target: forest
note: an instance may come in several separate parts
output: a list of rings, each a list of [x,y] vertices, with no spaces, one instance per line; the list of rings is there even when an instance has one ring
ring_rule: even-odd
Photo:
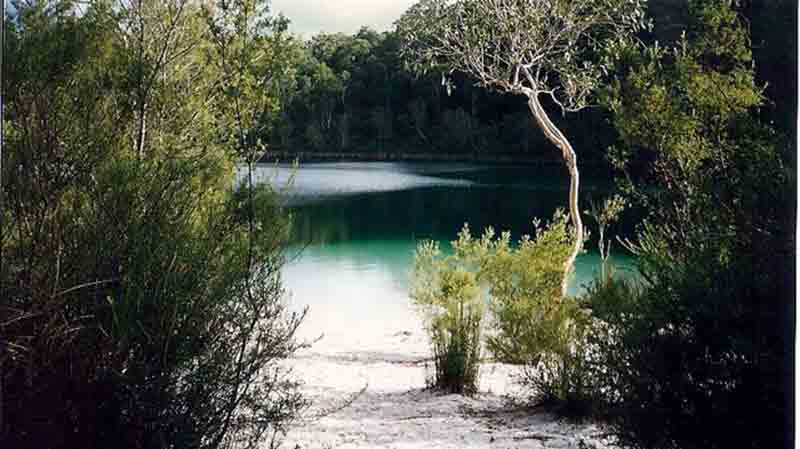
[[[379,32],[364,28],[354,35],[320,33],[297,45],[293,56],[296,69],[293,88],[288,89],[280,125],[275,128],[271,141],[277,153],[288,158],[297,153],[313,159],[313,153],[330,153],[330,158],[360,157],[366,159],[406,158],[435,159],[461,154],[463,158],[552,161],[545,137],[532,126],[526,104],[522,99],[483,89],[467,76],[455,73],[450,86],[446,86],[441,73],[416,74],[409,70],[399,54],[401,43],[396,31]],[[765,121],[773,121],[778,129],[789,134],[796,126],[792,120],[793,103],[787,100],[796,97],[795,73],[787,68],[796,65],[796,54],[785,41],[792,29],[793,5],[787,1],[763,2],[753,1],[741,5],[742,14],[750,24],[759,83],[765,86],[769,100],[760,113]],[[601,109],[589,109],[576,114],[554,114],[554,120],[574,138],[576,147],[583,149],[582,159],[588,165],[604,166],[606,148],[614,143],[615,133],[607,112]],[[651,0],[648,6],[656,28],[648,39],[668,44],[677,40],[682,24],[688,23],[684,1]]]

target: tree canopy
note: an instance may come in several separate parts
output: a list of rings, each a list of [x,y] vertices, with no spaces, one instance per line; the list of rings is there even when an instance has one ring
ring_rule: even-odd
[[[465,0],[453,2],[442,0],[423,0],[412,7],[398,22],[398,31],[406,44],[404,49],[411,67],[417,71],[442,70],[447,72],[458,71],[471,75],[485,86],[512,93],[547,93],[564,111],[576,111],[588,105],[591,97],[611,63],[604,54],[648,26],[645,16],[645,2],[641,0],[589,0],[569,1]]]

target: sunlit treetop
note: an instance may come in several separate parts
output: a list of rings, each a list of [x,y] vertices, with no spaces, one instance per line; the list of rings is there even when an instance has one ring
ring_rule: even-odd
[[[404,41],[403,54],[410,68],[419,74],[438,70],[444,73],[461,72],[473,76],[482,85],[502,91],[528,95],[548,93],[564,112],[578,110],[592,103],[592,94],[611,64],[608,53],[634,36],[638,32],[649,28],[650,24],[645,15],[645,0],[422,0],[411,8],[397,23],[398,31]]]

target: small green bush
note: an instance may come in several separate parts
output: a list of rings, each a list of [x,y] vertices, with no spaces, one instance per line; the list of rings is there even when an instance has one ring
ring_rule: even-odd
[[[561,284],[564,263],[569,256],[572,245],[572,234],[569,229],[567,216],[562,211],[557,211],[552,221],[544,227],[538,220],[534,222],[535,237],[523,236],[516,246],[512,247],[509,233],[504,233],[496,240],[491,230],[487,231],[480,244],[481,261],[481,280],[488,288],[492,318],[492,331],[487,340],[487,346],[494,358],[507,363],[537,365],[545,352],[558,345],[561,338],[558,324],[553,320],[558,319],[561,304]]]
[[[415,257],[412,290],[411,295],[416,305],[420,306],[426,318],[426,326],[431,338],[435,367],[432,385],[450,393],[472,394],[477,391],[478,373],[481,354],[481,328],[485,312],[474,267],[469,260],[456,255],[443,258],[437,242],[425,242],[418,247]],[[454,243],[457,253],[473,243],[466,227]]]
[[[535,363],[526,366],[523,382],[530,387],[536,399],[561,415],[577,419],[603,413],[609,392],[604,379],[608,372],[598,358],[599,351],[615,340],[610,337],[607,325],[594,316],[591,306],[608,308],[618,304],[620,297],[632,298],[637,290],[631,282],[614,279],[613,268],[609,262],[612,241],[607,238],[607,231],[617,220],[625,205],[623,198],[615,194],[600,203],[590,202],[590,210],[585,212],[596,222],[598,230],[598,248],[601,259],[601,270],[599,276],[580,297],[552,301],[537,325],[539,334],[546,336],[544,345],[540,345],[544,352]]]
[[[412,298],[423,310],[432,342],[436,369],[433,384],[450,392],[475,392],[480,361],[482,325],[486,311],[491,315],[490,331],[486,337],[487,348],[494,358],[503,362],[526,365],[526,372],[523,381],[538,390],[535,395],[542,399],[563,402],[574,396],[582,398],[586,396],[583,376],[583,342],[588,320],[573,298],[561,298],[561,279],[564,264],[571,251],[571,234],[566,215],[559,210],[548,225],[534,221],[535,237],[524,236],[512,247],[510,233],[506,232],[497,237],[492,228],[487,229],[480,238],[473,238],[466,225],[453,244],[453,254],[443,258],[439,246],[433,242],[422,243],[417,250],[412,280]]]
[[[563,416],[574,418],[582,418],[593,414],[599,409],[600,395],[593,374],[590,356],[592,346],[587,337],[592,328],[591,318],[574,299],[568,299],[555,305],[539,323],[542,333],[549,335],[549,346],[542,349],[538,363],[526,365],[522,379],[522,384],[529,387],[536,401]]]
[[[553,309],[549,320],[544,320],[541,326],[550,328],[554,343],[536,366],[527,366],[523,380],[534,392],[536,399],[561,415],[576,419],[607,414],[610,403],[614,402],[619,396],[613,377],[614,373],[608,367],[610,360],[605,358],[619,342],[609,323],[598,318],[624,309],[623,303],[634,301],[641,292],[635,281],[615,278],[609,266],[604,277],[596,279],[580,297],[561,302]]]

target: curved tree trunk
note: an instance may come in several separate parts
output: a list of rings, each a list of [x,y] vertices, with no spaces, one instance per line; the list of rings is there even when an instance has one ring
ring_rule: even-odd
[[[570,274],[573,269],[575,260],[584,243],[584,231],[578,203],[579,177],[576,154],[566,137],[552,122],[543,108],[538,98],[538,93],[533,92],[528,95],[528,105],[537,123],[548,139],[561,150],[564,161],[570,175],[569,208],[570,218],[575,230],[575,240],[572,252],[566,262],[562,279],[562,296],[566,296]]]

